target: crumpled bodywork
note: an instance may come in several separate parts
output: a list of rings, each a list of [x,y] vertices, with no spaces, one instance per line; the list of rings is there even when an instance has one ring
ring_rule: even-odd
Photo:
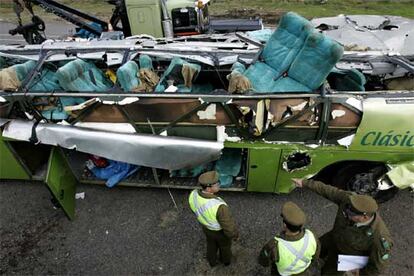
[[[412,47],[414,42],[414,20],[406,18],[395,16],[363,15],[340,15],[335,17],[318,18],[311,21],[316,27],[332,38],[344,45],[346,50],[353,51],[376,50],[390,52],[396,52],[405,55],[410,55],[414,54],[414,48]]]
[[[387,172],[386,176],[387,175],[394,185],[401,189],[405,188],[410,187],[414,188],[414,162],[410,161],[412,162],[407,162],[393,166],[391,170]]]
[[[118,161],[126,162],[132,164],[171,170],[179,169],[194,166],[218,159],[223,148],[223,143],[219,142],[212,142],[186,138],[181,138],[167,137],[144,134],[130,134],[79,128],[71,126],[66,126],[54,124],[41,123],[36,126],[30,121],[12,120],[4,127],[3,134],[4,137],[23,141],[29,141],[37,138],[37,143],[58,146],[69,149],[75,149],[78,151],[96,155]]]

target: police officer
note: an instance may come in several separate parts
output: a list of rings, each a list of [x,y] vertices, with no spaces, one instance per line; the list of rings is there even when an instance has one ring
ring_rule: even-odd
[[[291,179],[296,187],[305,187],[317,193],[338,205],[338,210],[333,228],[332,230],[321,237],[321,256],[325,261],[322,271],[322,275],[342,275],[345,273],[337,271],[338,254],[364,256],[368,256],[368,263],[364,268],[354,271],[358,275],[377,275],[383,272],[385,267],[389,261],[392,242],[389,232],[384,222],[378,213],[378,206],[376,202],[372,197],[365,195],[360,195],[350,192],[344,191],[318,181],[299,179]]]
[[[216,196],[216,193],[220,190],[219,175],[215,170],[201,174],[198,180],[202,190],[194,190],[190,193],[189,200],[189,204],[191,209],[195,214],[206,236],[207,242],[207,259],[211,267],[217,265],[217,253],[219,250],[220,256],[220,261],[226,266],[230,264],[232,255],[231,248],[232,239],[237,241],[238,237],[238,230],[227,205],[221,198]]]
[[[304,228],[306,217],[304,212],[293,202],[288,202],[283,205],[281,215],[283,222],[283,229],[280,235],[275,237],[266,244],[261,251],[259,257],[259,263],[264,266],[271,266],[271,275],[317,275],[319,271],[317,267],[320,249],[320,245],[318,240],[314,234],[309,230]]]

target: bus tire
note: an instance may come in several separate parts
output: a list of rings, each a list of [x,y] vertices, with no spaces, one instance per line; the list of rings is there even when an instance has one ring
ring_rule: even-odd
[[[384,202],[392,198],[398,192],[398,188],[394,186],[387,190],[378,190],[378,179],[384,175],[387,171],[387,168],[383,165],[378,165],[378,163],[363,163],[359,162],[355,163],[349,164],[339,170],[338,171],[333,178],[332,185],[344,190],[352,191],[361,194],[369,195],[373,197],[380,203]]]

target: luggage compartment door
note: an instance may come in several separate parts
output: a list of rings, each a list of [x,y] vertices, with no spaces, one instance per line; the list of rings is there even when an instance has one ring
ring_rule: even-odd
[[[274,192],[277,178],[281,154],[281,150],[272,148],[249,148],[248,167],[248,177],[247,190],[257,192]]]
[[[29,180],[31,176],[28,170],[17,156],[17,153],[14,152],[12,148],[7,142],[2,139],[1,132],[0,134],[0,179],[8,179],[25,180]]]
[[[50,189],[53,195],[59,203],[68,217],[72,220],[74,218],[75,208],[75,196],[76,186],[77,180],[70,167],[67,161],[63,152],[60,148],[53,147],[50,155],[46,179],[46,183]]]

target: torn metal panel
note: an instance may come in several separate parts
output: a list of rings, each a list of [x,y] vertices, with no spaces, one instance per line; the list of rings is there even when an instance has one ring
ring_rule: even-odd
[[[386,174],[395,186],[396,186],[401,189],[405,188],[410,187],[414,188],[414,162],[407,162],[405,163],[399,164],[395,166],[392,166],[392,169]]]
[[[144,166],[170,170],[175,170],[188,167],[192,167],[218,159],[224,146],[222,142],[217,142],[185,138],[169,137],[141,134],[131,134],[76,128],[78,127],[41,123],[34,129],[39,143],[44,144],[58,146],[100,156],[114,160]],[[5,137],[23,141],[29,141],[32,136],[34,122],[23,121],[19,120],[12,120],[4,127],[3,136]]]
[[[210,104],[205,110],[201,110],[197,112],[197,116],[201,119],[199,120],[215,120],[216,118],[216,104]]]
[[[338,103],[333,103],[332,106],[331,116],[331,120],[329,122],[329,126],[332,127],[358,127],[359,124],[361,120],[361,115],[354,112],[350,109],[345,106]]]
[[[355,134],[351,134],[351,135],[345,137],[338,140],[337,139],[338,144],[344,146],[348,148],[351,144],[355,136]]]
[[[345,110],[335,109],[337,110],[332,110],[331,114],[332,118],[333,119],[337,118],[342,117],[346,114],[346,111]]]
[[[407,55],[414,55],[414,49],[411,42],[414,35],[414,20],[406,18],[395,16],[363,15],[340,15],[335,17],[319,18],[312,20],[312,23],[326,34],[344,45],[355,45],[360,47],[361,49],[366,48],[372,50],[378,50],[386,52],[396,52]]]
[[[84,122],[79,122],[75,123],[75,127],[94,129],[96,130],[109,131],[121,133],[136,133],[136,131],[132,125],[128,123],[104,123]],[[62,124],[62,125],[66,125],[65,124]],[[67,125],[69,125],[70,124],[66,124]]]
[[[310,155],[306,152],[297,151],[285,157],[285,160],[282,165],[283,169],[288,172],[292,172],[298,170],[302,170],[311,165],[311,159]]]
[[[259,100],[241,99],[233,100],[233,104],[238,107],[239,113],[243,115],[242,120],[242,124],[249,126],[249,132],[258,137],[263,132],[265,125],[264,117],[267,112],[267,107],[266,100]]]
[[[290,116],[293,115],[293,110],[291,110],[292,106],[297,112],[301,111],[300,107],[302,106],[304,107],[308,103],[307,99],[304,99],[300,98],[298,99],[285,99],[271,100],[270,102],[269,109],[269,113],[273,114],[272,119],[272,125],[275,125],[281,121],[285,118]]]
[[[11,119],[8,119],[0,118],[0,127],[1,127],[9,122]]]
[[[226,127],[224,126],[216,126],[217,134],[217,141],[222,142],[228,141],[231,142],[237,142],[241,141],[241,138],[237,136],[234,136],[230,137],[226,132]]]
[[[362,113],[363,109],[362,101],[358,99],[351,97],[347,99],[346,98],[346,103],[354,107],[360,111],[361,111]]]

